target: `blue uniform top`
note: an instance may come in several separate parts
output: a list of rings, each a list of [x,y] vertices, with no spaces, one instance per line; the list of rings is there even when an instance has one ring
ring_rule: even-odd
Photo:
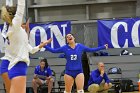
[[[74,49],[72,48],[67,44],[59,48],[55,49],[53,49],[47,46],[44,47],[49,51],[53,53],[64,53],[65,55],[65,57],[67,61],[66,66],[66,70],[82,70],[82,65],[81,60],[82,54],[84,51],[87,52],[93,52],[103,49],[105,49],[105,46],[103,46],[96,48],[89,48],[83,45],[78,43],[78,45],[77,43]]]
[[[1,65],[0,68],[0,76],[2,74],[1,71]]]
[[[110,81],[106,73],[105,72],[103,76],[104,77],[100,76],[100,72],[97,68],[96,70],[92,71],[88,82],[88,86],[92,84],[100,84],[102,81],[104,79],[106,83],[109,83]]]
[[[34,73],[35,74],[45,76],[50,77],[48,76],[52,76],[52,69],[51,71],[50,67],[44,68],[43,72],[42,70],[41,72],[41,68],[39,64],[38,66],[36,66]]]

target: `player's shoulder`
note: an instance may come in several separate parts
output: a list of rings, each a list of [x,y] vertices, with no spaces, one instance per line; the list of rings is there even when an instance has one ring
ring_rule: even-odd
[[[44,69],[49,70],[51,69],[50,66],[49,66]]]

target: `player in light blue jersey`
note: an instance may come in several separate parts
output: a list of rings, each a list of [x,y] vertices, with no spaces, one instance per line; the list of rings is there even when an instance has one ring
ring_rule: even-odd
[[[66,38],[66,42],[67,44],[57,49],[53,49],[47,46],[44,47],[49,51],[53,53],[64,53],[65,55],[65,57],[67,61],[65,69],[64,82],[65,80],[65,89],[64,93],[71,93],[71,91],[74,81],[74,79],[77,87],[77,92],[80,93],[84,93],[83,87],[84,85],[84,77],[82,65],[81,60],[82,54],[84,51],[87,52],[94,52],[102,49],[106,49],[108,48],[108,44],[106,44],[103,46],[96,48],[89,48],[79,43],[76,43],[75,40],[74,36],[71,34],[67,34]]]

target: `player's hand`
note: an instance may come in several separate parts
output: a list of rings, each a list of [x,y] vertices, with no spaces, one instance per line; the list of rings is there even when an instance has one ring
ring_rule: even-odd
[[[50,39],[43,42],[39,45],[39,48],[41,48],[48,44],[52,41],[52,38],[50,38]]]
[[[102,76],[103,76],[105,72],[106,71],[102,70],[100,71],[101,75]]]
[[[109,89],[109,87],[108,83],[105,83],[104,88],[105,90]]]
[[[50,75],[49,77],[46,77],[46,81],[47,80],[51,79]]]
[[[107,50],[108,48],[108,44],[106,44],[104,45]]]
[[[34,79],[37,79],[39,77],[36,75],[34,75]]]

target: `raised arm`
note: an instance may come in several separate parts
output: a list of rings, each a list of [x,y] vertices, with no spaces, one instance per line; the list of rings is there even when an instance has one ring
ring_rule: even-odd
[[[17,10],[15,16],[12,21],[12,25],[13,25],[17,28],[19,29],[19,26],[20,28],[23,20],[23,19],[25,7],[25,0],[18,0],[17,6]]]
[[[26,31],[28,35],[29,38],[30,30],[29,23],[30,25],[29,18],[26,23]]]
[[[64,51],[64,46],[56,49],[51,48],[47,46],[44,47],[44,48],[49,51],[53,53],[63,53]]]
[[[40,50],[39,46],[33,47],[29,44],[28,45],[28,49],[31,54],[33,54],[39,51]]]
[[[94,48],[90,48],[83,45],[81,46],[83,47],[85,52],[93,52],[98,51],[103,49],[107,49],[108,47],[108,45],[106,43],[105,45],[100,47]]]
[[[39,43],[41,44],[35,47],[33,47],[29,44],[28,43],[28,48],[29,52],[33,54],[37,52],[43,47],[52,41],[51,37],[50,39],[45,41],[41,43]]]

